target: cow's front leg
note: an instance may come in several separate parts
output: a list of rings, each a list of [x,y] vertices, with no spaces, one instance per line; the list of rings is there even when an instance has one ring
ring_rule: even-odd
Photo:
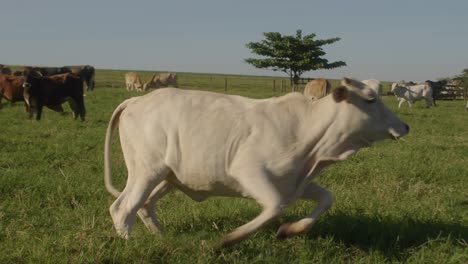
[[[309,231],[318,219],[325,211],[331,207],[333,200],[332,196],[330,192],[324,188],[312,182],[304,191],[303,195],[301,197],[302,199],[313,200],[317,202],[317,206],[309,215],[302,219],[294,223],[285,223],[278,229],[277,236],[278,239],[284,239],[296,235],[305,233]]]
[[[236,177],[246,194],[255,199],[263,208],[262,212],[255,218],[249,222],[237,228],[233,231],[225,236],[222,241],[222,246],[229,246],[245,239],[258,229],[279,216],[283,210],[283,206],[281,196],[276,187],[272,184],[271,180],[265,173],[261,172],[256,173],[244,171],[241,177]]]
[[[400,108],[402,104],[406,101],[404,98],[400,98],[399,101],[398,109],[399,108]]]
[[[38,122],[41,118],[43,107],[43,105],[38,104],[37,107],[36,119]]]

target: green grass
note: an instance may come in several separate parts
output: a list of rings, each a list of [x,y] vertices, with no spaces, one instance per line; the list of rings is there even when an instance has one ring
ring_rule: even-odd
[[[368,149],[364,149],[348,160],[329,167],[316,180],[334,194],[335,202],[331,209],[321,218],[309,234],[282,241],[274,240],[275,232],[281,223],[298,220],[313,210],[314,202],[299,201],[287,209],[282,217],[264,228],[247,240],[231,248],[221,249],[215,247],[224,234],[255,217],[261,209],[252,201],[232,198],[215,198],[198,204],[177,191],[157,202],[157,213],[167,232],[165,236],[150,235],[138,219],[135,224],[131,239],[127,241],[117,239],[108,210],[114,199],[105,189],[103,181],[103,143],[107,123],[114,108],[125,99],[140,93],[124,91],[123,71],[97,70],[97,89],[86,96],[87,120],[83,122],[73,120],[71,114],[63,116],[45,108],[41,122],[28,120],[21,104],[3,104],[0,114],[0,263],[307,263],[468,263],[468,117],[462,101],[441,101],[436,108],[425,109],[422,101],[410,109],[406,105],[397,110],[397,102],[394,97],[382,98],[411,128],[411,134],[399,141],[383,141]],[[258,98],[280,95],[278,86],[273,92],[273,77],[227,76],[231,83],[227,92]],[[224,75],[211,75],[179,73],[179,83],[181,87],[192,89],[198,88],[224,92]],[[124,187],[126,174],[119,143],[113,146],[113,173],[117,186]],[[142,77],[145,81],[152,73],[141,72]]]

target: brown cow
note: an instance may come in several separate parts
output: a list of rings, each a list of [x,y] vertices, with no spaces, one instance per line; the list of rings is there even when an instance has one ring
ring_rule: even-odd
[[[158,74],[154,74],[149,81],[144,84],[142,89],[146,91],[149,88],[155,88],[155,89],[163,87],[167,87],[171,86],[173,87],[177,87],[177,74],[175,73],[162,73]]]
[[[331,89],[331,85],[329,81],[328,80],[323,78],[318,78],[320,79],[315,79],[308,82],[305,87],[304,90],[304,96],[305,96],[309,99],[313,100],[317,100],[329,94]]]
[[[45,106],[55,110],[56,109],[61,108],[61,104],[68,101],[73,112],[75,120],[79,116],[83,122],[85,118],[85,110],[83,94],[83,83],[81,79],[78,75],[71,73],[60,74],[51,76],[34,76],[33,72],[26,71],[24,74],[24,81],[23,85],[24,91],[24,98],[29,107],[30,119],[36,111],[36,120],[40,120],[42,112],[43,106]]]
[[[127,91],[135,90],[140,91],[142,91],[142,88],[143,84],[137,72],[127,72],[125,75],[125,83]]]
[[[24,101],[23,94],[23,88],[22,86],[24,81],[22,77],[0,74],[0,106],[2,98],[4,98],[12,103],[20,101]]]

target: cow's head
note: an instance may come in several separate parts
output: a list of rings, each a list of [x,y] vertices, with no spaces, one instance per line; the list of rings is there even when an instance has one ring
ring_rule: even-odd
[[[42,76],[39,72],[35,70],[30,68],[27,68],[22,71],[23,79],[24,80],[22,85],[24,89],[23,90],[23,96],[26,103],[31,111],[35,108],[35,100],[33,100],[32,95],[32,86],[33,78],[41,77]]]
[[[93,66],[87,65],[83,67],[82,73],[83,71],[85,81],[88,88],[86,89],[90,90],[93,90],[95,85],[95,69]]]
[[[396,139],[406,135],[409,131],[409,126],[403,122],[392,112],[387,108],[379,98],[373,89],[359,81],[348,78],[344,78],[341,83],[342,86],[336,88],[332,95],[335,102],[339,104],[340,113],[335,117],[340,121],[336,124],[341,127],[340,130],[345,131],[355,144],[363,146],[368,145],[375,141],[387,138]]]

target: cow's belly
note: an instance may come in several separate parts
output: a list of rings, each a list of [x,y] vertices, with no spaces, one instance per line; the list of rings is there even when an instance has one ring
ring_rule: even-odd
[[[173,170],[174,173],[168,176],[168,180],[172,185],[180,190],[196,201],[202,201],[209,197],[215,196],[238,197],[247,197],[248,195],[243,192],[241,187],[237,181],[221,172],[211,171],[198,171],[194,170],[190,171],[177,172]]]

